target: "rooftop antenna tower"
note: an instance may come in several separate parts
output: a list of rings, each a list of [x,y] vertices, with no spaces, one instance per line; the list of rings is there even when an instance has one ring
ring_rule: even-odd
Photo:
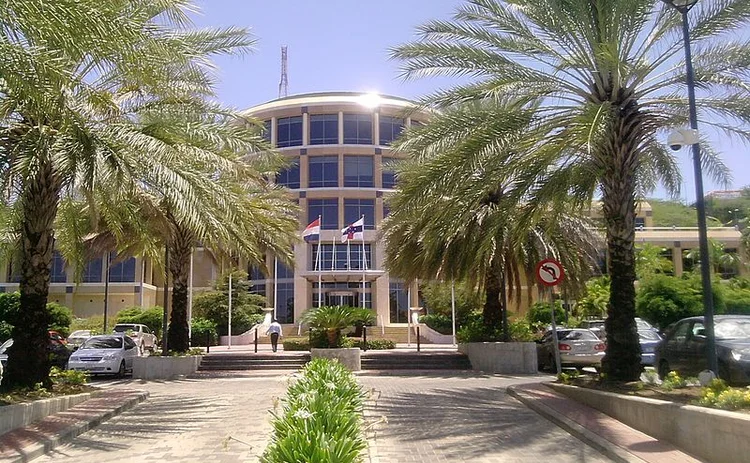
[[[283,45],[281,48],[281,77],[279,85],[278,97],[280,98],[288,96],[288,85],[287,62],[287,46]]]

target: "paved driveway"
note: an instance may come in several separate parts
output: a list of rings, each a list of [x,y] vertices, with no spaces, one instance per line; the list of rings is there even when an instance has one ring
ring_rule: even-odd
[[[493,463],[554,461],[554,463],[610,461],[599,453],[527,408],[505,393],[507,385],[540,379],[500,377],[496,376],[409,375],[405,376],[361,376],[359,380],[378,400],[370,403],[365,413],[369,424],[385,415],[387,422],[378,424],[369,430],[370,454],[367,460],[371,463],[414,462],[454,462]],[[120,381],[105,383],[106,387],[123,387],[149,390],[151,396],[146,402],[84,434],[34,462],[138,462],[147,461],[212,463],[217,462],[256,462],[266,446],[271,430],[268,411],[272,409],[278,398],[285,395],[288,375],[252,376],[190,379],[164,382]]]

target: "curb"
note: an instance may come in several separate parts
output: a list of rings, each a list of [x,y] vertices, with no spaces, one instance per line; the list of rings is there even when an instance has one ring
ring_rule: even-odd
[[[27,427],[17,429],[18,437],[22,438],[26,435],[32,434],[37,441],[27,444],[22,444],[20,448],[14,446],[9,449],[19,453],[15,456],[8,456],[2,455],[10,448],[4,441],[13,439],[12,431],[0,437],[0,461],[4,463],[25,463],[45,454],[57,447],[94,428],[105,421],[134,407],[148,398],[149,393],[145,391],[130,391],[107,391],[99,393],[93,398],[67,410],[48,417]],[[78,414],[87,412],[87,408],[92,405],[100,405],[88,412],[92,416],[77,419],[69,425],[57,430],[51,435],[45,435],[44,428],[46,423],[53,429],[55,419],[71,418]],[[117,405],[102,412],[108,402],[116,401]],[[89,403],[102,400],[103,404]],[[115,394],[114,398],[108,397]]]
[[[515,398],[537,413],[541,415],[565,430],[572,435],[599,451],[610,459],[619,463],[646,463],[645,461],[595,433],[553,409],[543,404],[541,400],[537,400],[524,394],[523,389],[516,386],[509,386],[506,390],[508,394]]]

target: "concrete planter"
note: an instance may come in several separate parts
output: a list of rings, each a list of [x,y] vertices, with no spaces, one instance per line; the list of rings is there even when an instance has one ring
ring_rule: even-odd
[[[532,342],[482,342],[478,343],[458,343],[458,351],[468,356],[473,369],[488,373],[515,374],[532,374],[537,373],[538,366],[537,359],[536,344]]]
[[[26,426],[32,423],[40,420],[50,415],[64,411],[87,400],[91,397],[91,393],[84,393],[67,396],[63,396],[26,403],[9,405],[0,407],[0,435],[15,429]]]
[[[336,359],[345,367],[352,371],[361,371],[361,352],[359,348],[311,348],[311,359],[319,358]]]
[[[679,448],[701,459],[717,463],[746,463],[750,454],[750,415],[746,414],[681,404],[654,399],[630,396],[558,384],[548,384],[555,390],[611,416],[627,425],[658,439],[662,439],[670,442]]]
[[[150,380],[155,379],[171,379],[180,376],[189,375],[196,372],[200,363],[202,356],[169,357],[155,356],[137,357],[133,359],[133,378]]]

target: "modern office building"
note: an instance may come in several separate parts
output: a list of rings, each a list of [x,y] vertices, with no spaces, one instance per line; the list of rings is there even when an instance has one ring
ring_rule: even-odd
[[[391,143],[404,129],[427,121],[428,115],[422,112],[414,112],[410,101],[397,97],[347,92],[296,95],[271,101],[247,110],[247,114],[265,122],[265,135],[290,162],[290,167],[279,174],[275,181],[292,191],[300,206],[299,234],[309,223],[321,217],[320,239],[309,242],[300,240],[294,250],[294,268],[277,263],[270,254],[266,261],[267,275],[258,267],[247,267],[254,291],[265,296],[269,304],[275,306],[277,318],[284,324],[296,324],[304,311],[319,304],[338,304],[367,307],[377,312],[377,325],[398,325],[407,323],[408,308],[420,305],[417,284],[410,287],[384,270],[384,244],[378,239],[381,221],[389,214],[383,198],[396,188],[393,165],[404,156],[390,148]],[[121,260],[112,255],[109,283],[108,312],[112,315],[123,308],[134,305],[147,307],[163,304],[163,272],[147,259],[132,256]],[[50,300],[71,307],[77,317],[87,317],[103,313],[107,255],[88,262],[79,284],[74,281],[74,270],[55,252],[51,275]],[[651,206],[644,201],[637,207],[636,244],[648,243],[665,248],[664,255],[672,260],[678,275],[692,265],[683,252],[697,247],[697,228],[654,227]],[[223,272],[208,250],[196,248],[193,261],[193,292],[205,291]],[[711,228],[708,236],[723,243],[727,251],[741,252],[741,233],[733,228]],[[0,271],[0,292],[17,290],[18,275],[7,262],[6,271]],[[364,218],[364,238],[341,243],[342,229]],[[521,307],[511,307],[514,312],[523,314],[531,301],[524,300]],[[606,273],[606,253],[602,252],[599,267]],[[600,206],[594,202],[591,211],[593,217],[600,216]]]

